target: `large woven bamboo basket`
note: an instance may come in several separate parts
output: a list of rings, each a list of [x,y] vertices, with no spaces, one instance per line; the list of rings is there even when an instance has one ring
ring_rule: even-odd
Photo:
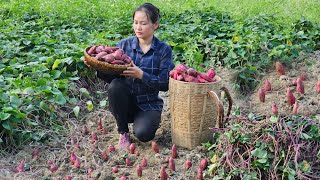
[[[199,145],[212,140],[213,134],[209,128],[217,127],[221,126],[223,119],[223,107],[218,95],[222,93],[222,81],[220,77],[216,77],[217,81],[210,83],[196,83],[179,81],[172,78],[169,81],[169,90],[171,121],[172,143],[184,148],[192,149]],[[228,115],[230,114],[231,106],[231,98],[229,92],[227,91],[228,95],[229,105]]]
[[[84,57],[87,62],[90,66],[91,67],[96,70],[103,72],[105,72],[109,74],[120,74],[129,67],[132,66],[132,63],[124,65],[113,64],[107,63],[109,62],[100,61],[93,57],[92,57],[87,53],[91,46],[84,49]]]

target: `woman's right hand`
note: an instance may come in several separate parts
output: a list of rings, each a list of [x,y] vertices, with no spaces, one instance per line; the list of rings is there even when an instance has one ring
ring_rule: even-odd
[[[83,60],[84,64],[90,68],[92,67],[90,66],[85,58],[83,58]]]

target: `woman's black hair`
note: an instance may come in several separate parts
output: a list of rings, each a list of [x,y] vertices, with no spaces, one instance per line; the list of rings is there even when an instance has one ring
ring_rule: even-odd
[[[160,11],[157,7],[150,3],[145,3],[143,4],[136,8],[136,9],[133,14],[133,19],[134,17],[134,16],[137,11],[141,11],[145,12],[148,18],[149,19],[150,19],[153,24],[157,22],[160,18]]]

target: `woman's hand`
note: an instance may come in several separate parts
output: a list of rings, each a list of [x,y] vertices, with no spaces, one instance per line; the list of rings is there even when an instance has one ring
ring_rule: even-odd
[[[131,67],[129,67],[124,71],[123,72],[121,75],[127,76],[139,79],[142,79],[143,75],[143,71],[137,66],[133,63],[133,66]]]
[[[83,60],[84,64],[90,68],[92,67],[90,66],[85,58],[83,58]]]

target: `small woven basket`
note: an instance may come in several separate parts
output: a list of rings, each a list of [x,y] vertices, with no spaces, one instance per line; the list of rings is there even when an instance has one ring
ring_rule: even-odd
[[[129,67],[132,66],[132,62],[129,64],[124,65],[112,64],[109,63],[104,61],[100,61],[93,57],[92,57],[87,53],[91,46],[84,49],[84,57],[88,64],[93,68],[98,71],[105,72],[109,74],[113,74],[117,75],[120,74]]]
[[[192,149],[201,144],[210,141],[212,138],[213,134],[209,128],[220,127],[223,120],[223,108],[222,103],[217,95],[221,93],[222,85],[221,78],[216,76],[217,81],[210,83],[193,83],[180,81],[170,78],[169,83],[169,95],[170,105],[171,121],[172,143],[185,148]],[[230,114],[231,106],[231,98],[228,90],[226,91],[229,102],[229,109],[228,113]]]

